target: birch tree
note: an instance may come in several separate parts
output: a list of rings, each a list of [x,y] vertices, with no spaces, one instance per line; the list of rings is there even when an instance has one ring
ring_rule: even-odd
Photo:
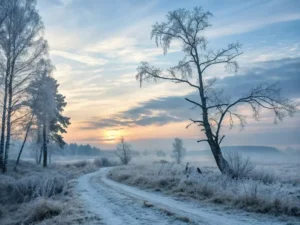
[[[46,53],[47,45],[46,41],[43,38],[43,24],[37,10],[35,9],[36,1],[32,0],[13,0],[9,1],[10,8],[12,8],[11,12],[4,21],[2,27],[0,40],[1,54],[1,66],[4,70],[2,120],[1,127],[0,150],[0,159],[2,168],[5,173],[10,145],[11,133],[13,121],[13,116],[17,116],[19,111],[22,107],[21,102],[23,102],[26,97],[25,91],[35,73],[36,67],[41,57]]]
[[[231,70],[237,73],[238,65],[236,58],[242,54],[241,50],[241,46],[238,42],[229,44],[225,48],[214,50],[208,48],[206,39],[204,36],[204,31],[211,26],[208,19],[213,15],[203,10],[201,7],[197,7],[192,10],[180,9],[168,12],[166,22],[157,23],[152,26],[151,38],[154,38],[157,46],[161,46],[165,55],[170,48],[173,41],[180,42],[184,56],[182,60],[176,65],[165,70],[151,66],[146,62],[142,62],[138,68],[136,77],[140,84],[144,81],[151,81],[164,80],[187,85],[194,89],[198,94],[199,98],[195,99],[185,98],[191,105],[199,110],[199,118],[191,119],[191,124],[197,124],[205,134],[205,138],[197,142],[207,142],[210,148],[219,169],[222,173],[231,173],[231,169],[229,164],[223,156],[220,145],[225,136],[221,133],[225,121],[229,121],[230,128],[237,120],[242,127],[246,124],[245,116],[238,110],[238,106],[245,105],[250,106],[253,112],[254,118],[259,118],[261,108],[267,109],[273,112],[275,121],[280,121],[287,115],[292,116],[296,111],[296,104],[288,99],[281,96],[279,88],[273,84],[260,84],[241,96],[234,96],[234,98],[225,98],[221,91],[216,88],[214,80],[205,79],[211,69],[219,65],[224,65],[227,70]]]

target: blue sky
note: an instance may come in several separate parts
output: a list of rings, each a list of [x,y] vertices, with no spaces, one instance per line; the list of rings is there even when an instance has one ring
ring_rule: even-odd
[[[190,0],[183,1],[175,0],[136,1],[72,0],[38,0],[38,8],[46,26],[45,34],[50,46],[50,56],[57,68],[54,74],[61,85],[59,90],[67,96],[68,105],[66,114],[72,118],[72,124],[66,136],[66,140],[92,144],[109,148],[113,148],[118,138],[123,135],[137,148],[171,148],[171,139],[178,136],[184,139],[188,148],[203,149],[207,146],[197,144],[195,140],[202,135],[197,127],[187,130],[185,129],[190,111],[185,107],[181,107],[180,99],[184,96],[193,94],[189,87],[163,82],[147,85],[141,89],[135,79],[136,69],[140,61],[147,61],[154,65],[164,68],[176,63],[182,56],[178,42],[172,45],[169,53],[165,56],[150,38],[151,26],[156,22],[164,21],[166,12],[180,8],[191,9],[198,5],[213,13],[211,20],[212,27],[205,32],[210,48],[221,48],[232,42],[239,41],[243,46],[243,55],[239,58],[240,70],[236,76],[242,76],[243,83],[250,77],[255,68],[263,68],[263,76],[257,78],[257,81],[272,79],[276,79],[283,84],[283,93],[296,100],[300,98],[300,94],[295,83],[299,81],[300,47],[300,0],[273,0],[245,1],[231,0],[227,1],[215,0],[194,1]],[[229,131],[229,137],[224,141],[224,145],[274,145],[281,148],[290,147],[300,148],[300,139],[296,132],[300,133],[300,114],[296,114],[294,118],[287,118],[283,124],[273,125],[271,114],[265,112],[259,124],[249,117],[248,126],[242,133],[238,128]],[[135,109],[143,110],[151,108],[154,101],[166,101],[159,110],[166,112],[160,117],[145,117],[143,122],[136,123],[135,114],[130,114],[134,127],[117,121],[123,115],[127,115]],[[208,72],[207,77],[217,77],[231,83],[239,79],[226,78],[233,75],[225,72],[223,66]],[[174,120],[173,108],[169,109],[166,105],[175,105],[177,119]],[[113,120],[113,125],[105,122]],[[251,88],[252,82],[246,82]]]

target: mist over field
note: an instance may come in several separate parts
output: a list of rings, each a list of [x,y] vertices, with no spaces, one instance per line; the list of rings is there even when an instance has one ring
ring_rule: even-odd
[[[125,225],[217,225],[300,225],[300,1],[292,0],[209,1],[151,0],[146,1],[126,0],[122,1],[94,0],[0,0],[0,216],[0,225]]]

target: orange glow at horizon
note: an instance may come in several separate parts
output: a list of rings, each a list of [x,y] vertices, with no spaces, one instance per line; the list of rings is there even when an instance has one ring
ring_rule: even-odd
[[[105,138],[103,142],[108,144],[112,144],[118,142],[124,134],[124,132],[122,130],[118,129],[111,129],[113,130],[108,129],[103,132],[104,134],[104,138]]]

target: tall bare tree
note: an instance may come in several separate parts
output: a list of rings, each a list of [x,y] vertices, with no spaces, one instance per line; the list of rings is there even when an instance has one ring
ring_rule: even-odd
[[[125,141],[126,140],[122,137],[119,144],[117,145],[117,149],[115,153],[119,159],[122,164],[126,165],[131,161],[132,157],[132,152],[131,145]]]
[[[225,48],[217,50],[210,50],[207,46],[207,41],[203,35],[203,31],[210,27],[209,18],[213,15],[209,12],[203,11],[202,7],[197,7],[192,10],[180,9],[167,13],[167,21],[153,25],[151,34],[151,38],[155,39],[157,46],[162,46],[165,55],[169,49],[172,41],[180,41],[184,57],[177,65],[170,68],[165,71],[159,68],[152,67],[146,62],[142,62],[137,69],[138,72],[136,76],[142,86],[142,81],[155,81],[159,79],[171,81],[188,85],[196,90],[199,96],[198,100],[190,99],[186,98],[194,107],[199,108],[200,119],[191,119],[192,123],[200,126],[206,137],[204,140],[200,140],[197,142],[207,142],[212,152],[218,167],[222,173],[230,173],[231,169],[228,163],[223,156],[220,145],[225,136],[220,134],[226,117],[230,122],[231,127],[236,120],[240,121],[241,126],[245,126],[245,117],[237,110],[237,106],[244,105],[248,105],[252,110],[255,118],[259,117],[260,108],[268,109],[274,112],[275,117],[275,121],[280,120],[288,113],[291,117],[296,110],[296,104],[287,99],[280,96],[279,88],[272,84],[261,84],[251,90],[240,97],[230,98],[225,98],[221,91],[215,88],[215,80],[208,80],[203,78],[212,67],[223,64],[227,68],[236,72],[238,69],[238,64],[235,59],[241,54],[241,46],[238,42],[230,44]]]
[[[43,24],[37,10],[35,9],[36,1],[32,0],[11,0],[9,3],[12,10],[3,23],[0,40],[1,53],[1,57],[3,60],[2,68],[5,68],[4,81],[3,101],[0,148],[0,161],[3,156],[3,163],[2,168],[5,173],[10,145],[11,132],[12,128],[12,117],[17,114],[22,107],[22,103],[26,97],[25,91],[34,75],[40,59],[46,52],[47,44],[43,38]],[[6,141],[5,138],[5,130],[6,132]]]

